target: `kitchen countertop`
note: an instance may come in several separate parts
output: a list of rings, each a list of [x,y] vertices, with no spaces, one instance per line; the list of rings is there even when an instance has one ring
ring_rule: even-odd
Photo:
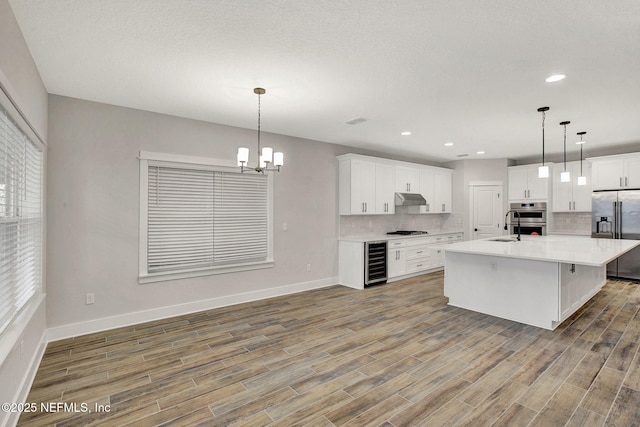
[[[410,235],[396,235],[378,234],[363,236],[357,236],[341,237],[338,239],[339,241],[362,242],[362,243],[366,242],[386,240],[408,239],[425,238],[436,236],[460,233],[464,232],[461,230],[450,230],[452,231],[447,231],[429,232],[428,234]]]
[[[594,266],[603,266],[635,247],[640,246],[640,240],[623,240],[599,239],[581,236],[558,235],[536,236],[523,235],[521,241],[507,242],[490,241],[494,238],[454,243],[446,246],[445,251],[492,256],[554,262]],[[515,235],[500,237],[515,237]]]

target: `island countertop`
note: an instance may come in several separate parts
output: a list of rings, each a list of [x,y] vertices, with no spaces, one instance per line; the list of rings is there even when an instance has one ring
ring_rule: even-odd
[[[523,235],[520,241],[507,242],[491,241],[495,238],[466,241],[447,245],[445,251],[471,254],[554,262],[594,266],[603,266],[632,249],[640,245],[640,240],[624,240],[602,239],[580,236],[555,235],[541,236],[533,236]],[[515,234],[511,236],[501,236],[515,238]]]

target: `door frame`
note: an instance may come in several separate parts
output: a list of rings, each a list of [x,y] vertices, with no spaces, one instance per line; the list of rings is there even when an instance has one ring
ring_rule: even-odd
[[[473,221],[474,215],[474,190],[476,187],[495,186],[499,186],[502,188],[501,192],[503,200],[501,214],[504,218],[508,202],[504,192],[504,182],[500,180],[494,181],[470,181],[468,184],[468,198],[469,204],[467,212],[467,221],[466,234],[469,238],[466,240],[471,240],[474,235]]]

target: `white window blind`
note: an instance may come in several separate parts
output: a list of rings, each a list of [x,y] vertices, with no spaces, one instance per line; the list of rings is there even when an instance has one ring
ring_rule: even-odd
[[[148,162],[144,161],[141,166],[146,168],[146,188],[141,189],[143,197],[146,191],[146,242],[141,241],[141,245],[146,244],[146,253],[140,254],[147,259],[140,276],[186,271],[213,270],[264,262],[269,260],[269,185],[267,176],[220,170],[209,166],[187,165]]]
[[[42,154],[34,145],[11,118],[5,109],[0,106],[0,333],[10,324],[12,320],[41,286],[41,259],[42,245],[41,230],[42,225],[41,211]]]

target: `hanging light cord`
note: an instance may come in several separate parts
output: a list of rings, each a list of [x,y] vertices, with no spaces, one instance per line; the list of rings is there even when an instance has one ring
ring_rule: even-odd
[[[564,126],[564,172],[566,172],[566,123]]]
[[[545,118],[545,112],[543,109],[542,114],[542,166],[544,166],[545,150],[545,132],[544,128]]]
[[[257,130],[258,154],[258,158],[259,160],[261,155],[260,144],[261,124],[261,95],[262,94],[258,93],[258,123]]]

